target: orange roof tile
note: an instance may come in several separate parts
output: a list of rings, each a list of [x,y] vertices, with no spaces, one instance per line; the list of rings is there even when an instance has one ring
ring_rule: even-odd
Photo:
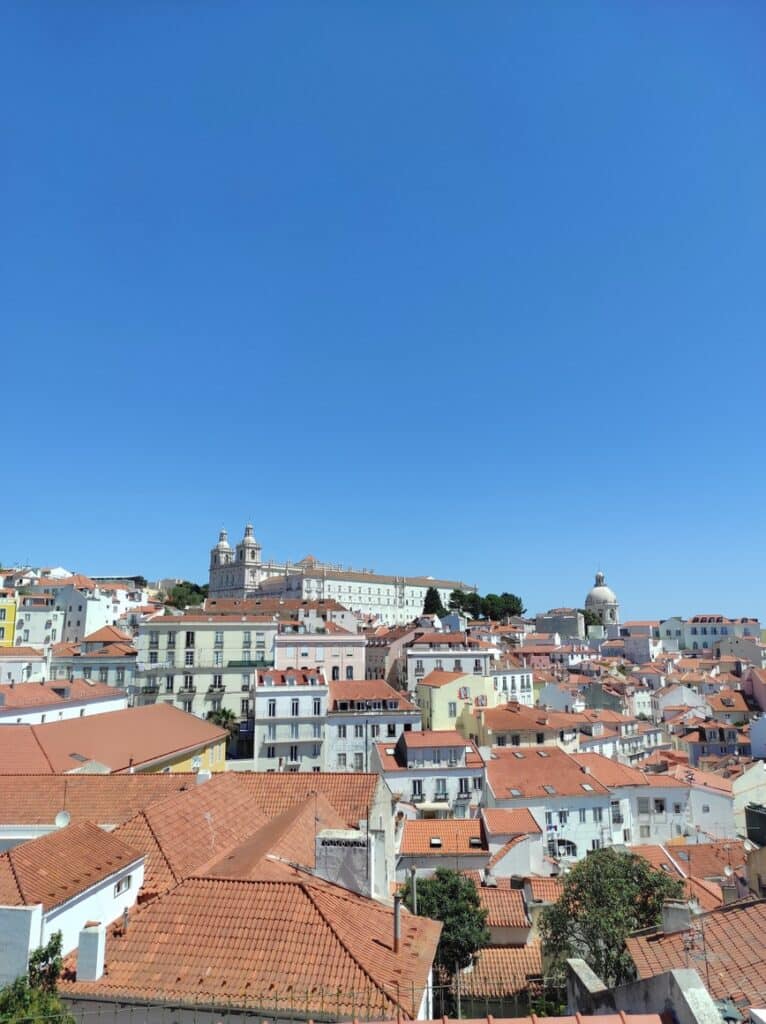
[[[441,928],[439,923],[403,913],[400,952],[393,952],[393,911],[373,901],[305,875],[291,882],[275,882],[193,878],[134,912],[128,930],[113,929],[107,940],[105,975],[98,981],[77,981],[73,957],[68,958],[58,988],[67,997],[90,994],[152,1001],[248,1007],[252,1011],[265,1012],[279,1003],[298,1005],[307,1012],[351,1016],[363,1005],[368,1015],[416,1017],[427,982]]]
[[[542,830],[528,808],[483,808],[481,814],[488,834],[493,836],[497,835],[540,834]]]
[[[202,867],[248,837],[267,820],[234,772],[216,776],[184,792],[171,795],[148,806],[133,818],[118,827],[113,833],[146,855],[144,891],[154,895],[166,891],[185,878],[200,871]]]
[[[117,699],[126,697],[126,691],[105,684],[80,678],[71,680],[55,680],[50,682],[11,684],[0,684],[0,710],[5,708],[17,710],[41,706],[65,706],[71,703],[82,703],[90,700]]]
[[[519,947],[501,946],[482,949],[476,955],[472,970],[461,972],[459,979],[460,991],[464,996],[495,998],[512,996],[535,989],[534,980],[540,981],[542,977],[542,962],[541,945],[539,941],[534,941],[527,945]]]
[[[670,970],[689,966],[690,957],[707,962],[709,969],[703,973],[712,996],[716,999],[730,999],[740,1006],[763,1006],[766,1001],[766,959],[763,952],[763,936],[766,931],[766,900],[756,900],[743,903],[735,903],[694,918],[694,947],[691,952],[687,949],[688,933],[680,932],[666,935],[660,932],[628,938],[626,945],[637,969],[639,978],[647,978]]]
[[[481,819],[407,819],[404,823],[399,853],[404,856],[436,856],[475,855],[486,859],[488,848],[482,834]],[[432,838],[438,840],[438,845],[431,845]]]
[[[468,674],[464,672],[451,672],[439,670],[434,670],[417,682],[421,685],[433,688],[439,688],[444,686],[459,679],[465,678]]]
[[[236,774],[240,783],[253,798],[258,808],[269,818],[273,818],[286,809],[304,801],[308,796],[320,792],[350,827],[357,828],[360,821],[369,819],[377,788],[381,784],[379,776],[374,773],[357,773],[327,772],[305,773],[245,772]]]
[[[333,681],[329,682],[328,699],[328,711],[338,711],[337,702],[342,701],[360,702],[369,701],[396,701],[398,705],[397,710],[404,711],[414,711],[418,710],[414,704],[408,700],[406,693],[395,690],[385,680],[349,680]]]
[[[13,647],[0,647],[0,658],[6,658],[10,660],[21,659],[44,659],[43,651],[30,646],[15,646]]]
[[[492,749],[492,756],[486,766],[487,780],[496,798],[500,799],[556,796],[554,795],[584,796],[591,793],[604,794],[609,791],[595,776],[586,774],[573,756],[567,754],[559,747],[552,745],[545,747],[531,747],[519,748],[497,747]],[[546,785],[552,792],[545,790]]]
[[[132,642],[132,636],[113,626],[107,625],[83,638],[82,643],[97,643]]]
[[[105,832],[94,823],[80,822],[19,845],[0,855],[0,905],[29,905],[42,903],[46,911],[63,903],[121,869],[139,860],[142,855],[112,833]]]
[[[3,741],[0,745],[0,773],[39,772],[50,772],[66,772],[74,770],[91,761],[104,765],[113,772],[128,771],[131,764],[137,768],[183,753],[201,749],[226,737],[227,731],[163,702],[90,716],[37,725],[3,725]]]
[[[58,811],[67,810],[73,823],[88,819],[104,827],[112,827],[133,816],[144,807],[171,794],[197,785],[196,776],[188,774],[138,774],[126,775],[49,775],[45,777],[33,774],[15,775],[0,775],[0,825],[52,826]]]
[[[552,877],[530,876],[525,880],[529,882],[533,900],[536,902],[548,903],[557,902],[563,891],[563,883],[560,878]]]

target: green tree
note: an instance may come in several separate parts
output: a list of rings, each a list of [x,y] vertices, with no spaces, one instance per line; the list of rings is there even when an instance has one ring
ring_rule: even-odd
[[[56,1024],[74,1024],[74,1018],[66,1012],[57,994],[56,986],[62,970],[62,932],[56,932],[46,945],[35,950],[30,957],[28,975],[19,977],[13,982],[0,990],[0,1020],[5,1024],[30,1024],[33,1020],[44,1018],[55,1020]]]
[[[583,958],[600,978],[610,987],[633,979],[634,967],[625,946],[626,937],[636,929],[654,926],[660,922],[662,904],[667,899],[683,899],[683,882],[655,869],[641,857],[607,848],[592,852],[582,860],[563,878],[563,893],[556,903],[544,909],[539,920],[545,957],[554,973],[563,974],[566,960],[572,957]]]
[[[466,596],[465,592],[459,589],[454,589],[451,593],[448,602],[448,610],[462,611],[465,605]]]
[[[482,608],[482,599],[477,593],[472,592],[464,594],[464,602],[462,610],[469,618],[477,619],[481,617],[483,613]]]
[[[208,711],[206,718],[218,726],[228,730],[231,735],[234,735],[238,729],[239,722],[237,717],[231,709],[224,708]]]
[[[447,613],[442,603],[438,590],[434,586],[429,586],[425,596],[423,610],[423,615],[433,615],[442,616]]]
[[[417,880],[417,914],[443,922],[443,928],[436,955],[436,963],[450,975],[454,975],[455,969],[467,967],[471,962],[474,953],[489,942],[490,934],[486,924],[487,912],[480,907],[477,889],[471,880],[457,872],[440,867],[431,878]],[[407,907],[412,910],[412,897],[411,884],[409,879],[402,890],[402,896]]]
[[[581,608],[583,609],[578,609],[584,617],[584,621],[585,627],[601,625],[601,621],[596,613],[588,609]]]
[[[188,581],[184,581],[172,588],[166,599],[167,604],[175,607],[182,608],[201,604],[207,597],[208,588],[207,584],[201,586],[195,583]]]

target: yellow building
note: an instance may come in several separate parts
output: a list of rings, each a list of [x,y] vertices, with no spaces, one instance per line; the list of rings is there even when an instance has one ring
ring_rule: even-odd
[[[470,715],[474,707],[494,706],[497,698],[492,677],[481,676],[465,673],[435,670],[417,682],[417,697],[422,716],[422,728],[432,730],[461,730],[461,722],[465,714]]]
[[[15,596],[12,592],[5,590],[0,590],[0,647],[10,647],[14,645],[16,618],[16,605]]]

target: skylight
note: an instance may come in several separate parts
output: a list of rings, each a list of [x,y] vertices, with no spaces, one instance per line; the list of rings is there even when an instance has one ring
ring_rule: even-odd
[[[588,792],[592,792],[593,788],[591,784],[587,783],[582,783],[581,786],[582,789]]]
[[[556,790],[555,786],[551,785],[543,785],[543,788],[546,793],[550,795],[556,795]]]

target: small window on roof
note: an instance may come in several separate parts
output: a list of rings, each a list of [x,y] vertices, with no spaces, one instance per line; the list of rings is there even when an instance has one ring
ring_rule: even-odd
[[[587,783],[582,783],[581,785],[582,789],[588,792],[592,792],[593,788],[591,784]]]
[[[543,785],[543,789],[547,794],[552,795],[556,794],[556,790],[555,786],[551,785]]]
[[[469,846],[473,848],[480,848],[482,845],[481,838],[478,836],[471,836],[469,839]]]
[[[436,836],[430,836],[430,847],[435,848],[440,848],[442,845],[442,841],[440,837]]]
[[[538,750],[537,752],[539,757],[545,758],[549,757],[549,752],[545,751]]]
[[[510,791],[512,796],[516,797],[520,797],[522,795],[520,790],[516,788],[511,788]]]
[[[514,751],[514,756],[518,759],[522,759],[524,758],[524,754],[520,752],[516,751]]]
[[[390,756],[394,755],[395,751],[396,750],[392,747],[389,747],[385,748],[385,753]]]

